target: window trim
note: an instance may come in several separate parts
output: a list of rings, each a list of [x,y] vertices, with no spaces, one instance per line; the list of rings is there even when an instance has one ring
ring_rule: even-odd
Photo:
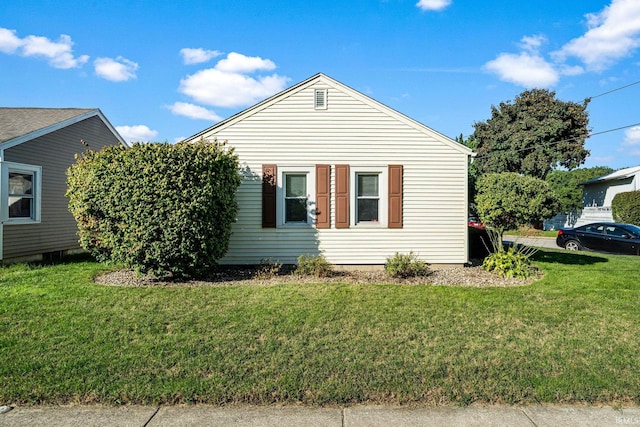
[[[1,162],[0,175],[0,205],[2,209],[0,216],[3,224],[7,225],[30,224],[41,223],[41,211],[42,167],[40,166],[9,162]],[[33,177],[32,183],[33,187],[33,211],[30,218],[13,218],[9,217],[9,174],[13,172],[31,174]]]
[[[298,167],[292,166],[278,166],[277,175],[277,181],[279,184],[276,189],[276,198],[277,202],[276,221],[277,228],[287,228],[314,227],[315,223],[315,192],[316,188],[315,175],[315,165],[313,166]],[[302,174],[306,175],[307,200],[307,218],[306,222],[285,222],[286,218],[286,174]]]
[[[350,208],[349,212],[350,216],[350,226],[358,228],[387,228],[388,224],[388,166],[351,166],[350,171]],[[357,177],[361,174],[373,174],[378,175],[378,222],[372,222],[366,221],[358,222],[357,217],[357,204],[358,200],[357,191]]]

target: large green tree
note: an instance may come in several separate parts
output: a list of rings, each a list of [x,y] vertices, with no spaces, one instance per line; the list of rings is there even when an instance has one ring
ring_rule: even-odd
[[[600,166],[589,168],[580,168],[569,171],[565,170],[554,170],[547,175],[546,181],[557,196],[560,202],[559,212],[564,212],[581,209],[583,205],[582,196],[582,188],[579,184],[585,181],[614,172],[612,168]]]
[[[552,217],[558,210],[558,199],[545,181],[541,179],[510,172],[495,174],[491,173],[482,175],[477,182],[476,207],[482,221],[498,233],[501,243],[504,231],[526,225],[538,223],[545,219]]]
[[[486,121],[474,123],[473,139],[477,142],[477,166],[482,173],[518,172],[522,174],[544,179],[550,171],[560,166],[569,169],[576,168],[584,162],[589,153],[584,147],[585,140],[589,134],[587,105],[589,98],[582,103],[567,102],[556,99],[555,92],[544,89],[535,89],[522,92],[513,102],[509,101],[500,103],[498,107],[491,106],[491,118]]]

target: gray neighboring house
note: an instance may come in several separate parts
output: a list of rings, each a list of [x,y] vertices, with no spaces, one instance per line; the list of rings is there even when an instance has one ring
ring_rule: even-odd
[[[66,197],[66,171],[75,161],[75,155],[88,149],[99,150],[106,145],[128,145],[99,109],[57,108],[0,108],[0,260],[5,261],[36,259],[49,255],[59,255],[79,248],[76,222],[68,210],[68,201]]]
[[[612,173],[580,183],[583,187],[583,208],[582,213],[578,221],[578,225],[599,221],[613,221],[612,212],[612,201],[615,196],[620,193],[640,190],[640,166],[627,168],[621,169]]]
[[[595,222],[613,222],[612,209],[612,201],[616,194],[623,192],[637,191],[640,190],[640,166],[636,166],[623,169],[580,183],[583,188],[583,206],[582,210],[574,211],[560,214],[544,223],[544,230],[552,230],[567,227],[576,227]]]

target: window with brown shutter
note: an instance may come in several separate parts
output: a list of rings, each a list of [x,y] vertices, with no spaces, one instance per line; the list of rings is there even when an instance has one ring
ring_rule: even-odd
[[[330,228],[330,165],[318,164],[316,168],[316,228],[321,229]]]
[[[388,179],[389,183],[388,194],[388,228],[403,228],[403,165],[388,165]]]
[[[270,164],[266,164],[262,166],[262,228],[276,228],[276,207],[277,169],[276,165]]]
[[[349,165],[335,165],[335,200],[336,216],[335,220],[336,228],[349,228],[349,172]]]

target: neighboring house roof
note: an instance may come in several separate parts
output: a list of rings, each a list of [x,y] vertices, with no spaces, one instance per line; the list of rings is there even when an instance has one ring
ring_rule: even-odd
[[[319,81],[347,93],[351,96],[388,115],[392,116],[408,125],[429,136],[433,137],[460,152],[469,155],[473,155],[472,150],[465,146],[415,120],[341,83],[322,73],[317,74],[266,99],[190,137],[185,139],[185,141],[192,141],[212,132],[218,132],[233,124],[261,111],[279,101],[310,86]]]
[[[97,115],[109,129],[121,144],[128,145],[99,109],[61,108],[14,108],[0,107],[0,149],[6,149],[81,121]]]
[[[639,173],[640,173],[640,166],[637,166],[628,168],[621,169],[612,173],[602,176],[580,183],[580,185],[587,185],[600,182],[610,181],[624,179],[632,177]]]

